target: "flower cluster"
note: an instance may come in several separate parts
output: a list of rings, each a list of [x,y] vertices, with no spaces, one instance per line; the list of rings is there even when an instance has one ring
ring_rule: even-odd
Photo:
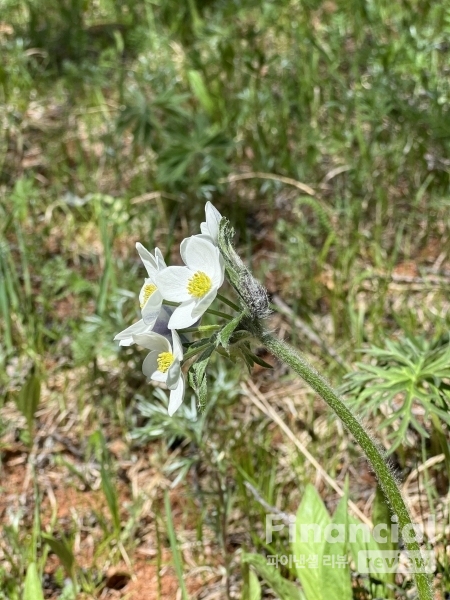
[[[115,340],[119,341],[121,346],[127,346],[137,343],[150,351],[143,363],[143,372],[147,379],[165,383],[170,391],[168,413],[172,416],[182,403],[185,387],[184,377],[180,367],[183,356],[183,331],[191,327],[198,322],[214,300],[224,280],[224,262],[218,247],[219,224],[222,217],[209,201],[205,206],[206,222],[201,224],[201,233],[187,238],[181,243],[180,254],[185,266],[167,266],[160,250],[156,248],[153,255],[140,242],[135,245],[146,270],[147,274],[139,294],[141,319],[115,336]]]

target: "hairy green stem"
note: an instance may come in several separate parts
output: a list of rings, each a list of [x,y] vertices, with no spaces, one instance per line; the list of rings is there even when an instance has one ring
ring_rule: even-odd
[[[391,509],[398,518],[400,533],[406,526],[409,535],[404,539],[408,552],[413,553],[415,569],[425,571],[425,564],[421,555],[420,546],[413,533],[413,524],[407,507],[392,473],[382,452],[374,442],[361,424],[322,376],[293,348],[286,343],[278,339],[258,325],[253,322],[251,329],[254,334],[274,356],[288,365],[311,386],[334,411],[359,444],[373,469]],[[433,596],[428,575],[424,572],[415,572],[415,578],[419,600],[432,600]]]

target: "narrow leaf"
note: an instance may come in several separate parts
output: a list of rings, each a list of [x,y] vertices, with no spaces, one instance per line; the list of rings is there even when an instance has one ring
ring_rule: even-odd
[[[50,534],[42,533],[41,536],[44,541],[49,545],[53,553],[57,555],[64,567],[67,571],[69,575],[72,575],[75,564],[75,558],[71,548],[70,548],[69,544],[66,539],[59,540]]]
[[[41,582],[37,570],[36,563],[32,562],[28,566],[25,580],[24,589],[23,600],[44,600],[44,597]]]
[[[202,75],[199,71],[193,70],[189,70],[187,74],[189,83],[192,91],[195,96],[202,106],[207,113],[212,114],[214,111],[214,102],[208,91]]]
[[[28,377],[19,394],[17,401],[17,406],[26,419],[29,432],[32,433],[34,415],[40,402],[41,390],[41,381],[39,376],[32,372]]]
[[[280,598],[280,600],[306,600],[305,597],[301,591],[295,584],[288,580],[283,578],[279,570],[267,562],[269,559],[257,554],[243,554],[242,559],[244,563],[250,564]]]
[[[348,513],[347,509],[348,495],[348,489],[340,500],[332,520],[332,526],[334,526],[330,532],[329,539],[334,538],[332,542],[325,540],[321,567],[322,589],[322,594],[323,598],[328,598],[335,597],[341,600],[352,600],[353,596],[352,591],[350,569],[348,563],[348,551],[347,547],[348,533]],[[343,539],[339,536],[343,532]]]
[[[317,566],[313,567],[306,564],[305,567],[297,566],[297,574],[304,590],[307,600],[321,600],[326,598],[322,593],[321,568],[324,545],[324,535],[326,526],[331,523],[331,519],[315,487],[309,484],[306,488],[296,516],[296,523],[295,538],[293,542],[293,552],[298,566],[309,557]]]
[[[239,325],[241,320],[244,313],[242,311],[241,313],[228,322],[218,334],[217,338],[217,342],[219,343],[226,349],[228,348],[229,342],[231,336],[235,330]]]
[[[183,600],[188,600],[188,596],[186,586],[184,580],[182,561],[181,555],[179,550],[174,527],[168,491],[166,489],[164,496],[164,501],[168,536],[169,536],[170,543],[175,570],[180,586],[182,597]]]
[[[249,600],[261,600],[261,587],[258,578],[254,572],[251,569],[249,572]]]
[[[104,464],[102,464],[101,469],[101,482],[103,491],[113,520],[114,528],[116,535],[120,532],[120,518],[118,502],[118,498],[116,490],[111,480],[110,474],[105,468]]]

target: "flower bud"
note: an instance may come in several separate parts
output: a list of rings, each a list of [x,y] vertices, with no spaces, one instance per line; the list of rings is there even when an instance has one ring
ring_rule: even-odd
[[[230,225],[228,220],[224,217],[222,217],[219,228],[218,245],[225,262],[225,267],[231,283],[239,295],[241,300],[241,304],[248,310],[249,316],[253,319],[263,319],[269,316],[270,312],[268,295],[266,290],[263,285],[256,280],[233,248],[232,241],[234,234],[234,230]]]

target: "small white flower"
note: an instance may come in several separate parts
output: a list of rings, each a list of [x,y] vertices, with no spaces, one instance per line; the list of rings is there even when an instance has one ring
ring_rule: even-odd
[[[156,247],[154,257],[143,245],[138,242],[136,248],[147,271],[148,276],[145,280],[143,285],[140,291],[139,298],[140,305],[143,322],[151,328],[153,327],[159,315],[163,300],[162,296],[155,282],[155,278],[158,272],[166,267],[161,251]]]
[[[157,319],[155,323],[148,325],[142,319],[133,324],[121,332],[117,334],[114,338],[115,341],[120,341],[119,346],[129,346],[135,343],[133,337],[134,334],[146,334],[153,331],[171,340],[171,331],[168,327],[168,323],[173,312],[174,308],[170,306],[162,306]]]
[[[176,331],[172,331],[172,347],[168,340],[163,336],[153,332],[133,335],[134,342],[137,343],[150,351],[143,363],[142,370],[147,379],[147,383],[151,380],[165,383],[170,391],[170,395],[168,413],[171,417],[180,406],[183,400],[185,388],[184,377],[181,370],[181,362],[183,358],[183,348],[179,337]]]
[[[164,299],[181,303],[174,311],[169,321],[168,328],[173,329],[182,329],[192,326],[204,313],[213,301],[224,280],[224,266],[223,259],[218,248],[208,241],[200,236],[192,236],[183,242],[181,250],[182,258],[186,265],[185,267],[174,266],[163,269],[156,276],[156,283]]]
[[[208,201],[205,206],[205,210],[206,222],[201,223],[200,227],[201,229],[201,237],[202,237],[217,246],[218,242],[219,225],[222,218],[222,216],[216,208]]]
[[[166,267],[161,251],[156,247],[154,256],[141,244],[138,241],[136,248],[147,271],[148,277],[144,279],[144,284],[140,290],[139,297],[142,319],[127,328],[115,336],[114,340],[120,342],[119,346],[129,346],[133,344],[133,334],[144,334],[154,330],[163,335],[170,334],[167,325],[173,310],[166,307],[162,308],[163,298],[155,283],[155,277],[158,272]]]

